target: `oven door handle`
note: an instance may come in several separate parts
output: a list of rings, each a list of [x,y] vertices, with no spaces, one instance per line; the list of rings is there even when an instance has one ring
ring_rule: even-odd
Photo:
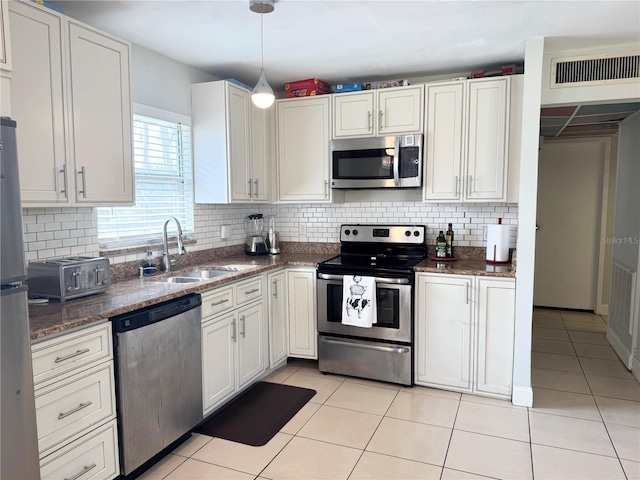
[[[410,280],[406,278],[396,278],[378,277],[374,277],[376,283],[399,284],[409,284]],[[337,275],[321,273],[318,273],[317,276],[319,279],[330,280],[337,280],[342,281],[344,277],[343,275]]]
[[[340,345],[348,344],[350,348],[353,347],[368,350],[382,351],[392,353],[410,353],[410,348],[402,346],[391,346],[375,345],[336,340],[332,340],[322,336],[321,342],[329,344]]]

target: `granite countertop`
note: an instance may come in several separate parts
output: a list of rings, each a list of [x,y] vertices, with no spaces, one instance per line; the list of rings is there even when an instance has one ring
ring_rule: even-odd
[[[489,264],[483,259],[475,259],[468,258],[452,261],[436,261],[429,259],[424,260],[414,267],[414,271],[418,272],[468,275],[502,277],[515,277],[515,262],[511,262],[502,264]]]
[[[49,336],[158,303],[176,298],[191,293],[203,291],[264,272],[287,266],[299,266],[316,267],[318,263],[333,257],[335,253],[322,253],[283,253],[277,256],[267,256],[251,257],[243,254],[231,256],[212,263],[188,267],[152,277],[136,278],[113,282],[107,292],[63,302],[52,301],[46,304],[29,304],[29,317],[32,342]],[[231,271],[226,275],[193,283],[177,284],[156,281],[164,277],[176,276],[190,271],[235,266],[248,267],[238,271]]]
[[[252,257],[241,254],[234,254],[151,277],[125,279],[113,282],[107,292],[63,302],[52,301],[46,304],[35,304],[29,305],[31,340],[37,341],[62,332],[192,293],[201,292],[258,274],[283,267],[292,266],[316,267],[319,263],[335,256],[336,252],[328,250],[314,253],[302,253],[294,249],[289,253],[282,253],[277,256],[260,256]],[[504,277],[515,277],[515,262],[501,265],[489,265],[484,259],[474,258],[466,258],[453,261],[434,261],[426,259],[413,268],[417,272],[441,273]],[[236,271],[231,271],[226,275],[191,283],[177,284],[157,281],[163,277],[178,276],[191,271],[230,267],[232,266],[246,267]]]

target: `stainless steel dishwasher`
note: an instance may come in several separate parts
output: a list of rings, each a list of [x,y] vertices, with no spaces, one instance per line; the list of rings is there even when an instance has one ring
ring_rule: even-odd
[[[201,295],[193,294],[112,318],[114,335],[117,383],[117,399],[121,473],[127,476],[165,448],[187,433],[203,420],[201,346]]]

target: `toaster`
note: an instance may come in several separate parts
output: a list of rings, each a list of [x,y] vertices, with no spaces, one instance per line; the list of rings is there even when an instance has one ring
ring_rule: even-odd
[[[87,257],[78,256],[73,257],[36,261],[31,261],[28,267],[29,295],[33,297],[42,297],[55,299],[63,301],[103,292],[109,289],[110,283],[110,264],[108,258],[100,257]]]

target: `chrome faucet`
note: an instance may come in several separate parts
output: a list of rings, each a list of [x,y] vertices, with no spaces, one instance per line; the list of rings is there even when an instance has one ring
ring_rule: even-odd
[[[182,231],[180,224],[176,217],[171,217],[164,223],[163,230],[163,244],[162,267],[162,271],[169,272],[171,268],[177,266],[182,257],[186,252],[184,245],[183,247]],[[175,221],[177,228],[178,257],[174,259],[170,259],[169,252],[168,243],[167,226],[171,220]]]

